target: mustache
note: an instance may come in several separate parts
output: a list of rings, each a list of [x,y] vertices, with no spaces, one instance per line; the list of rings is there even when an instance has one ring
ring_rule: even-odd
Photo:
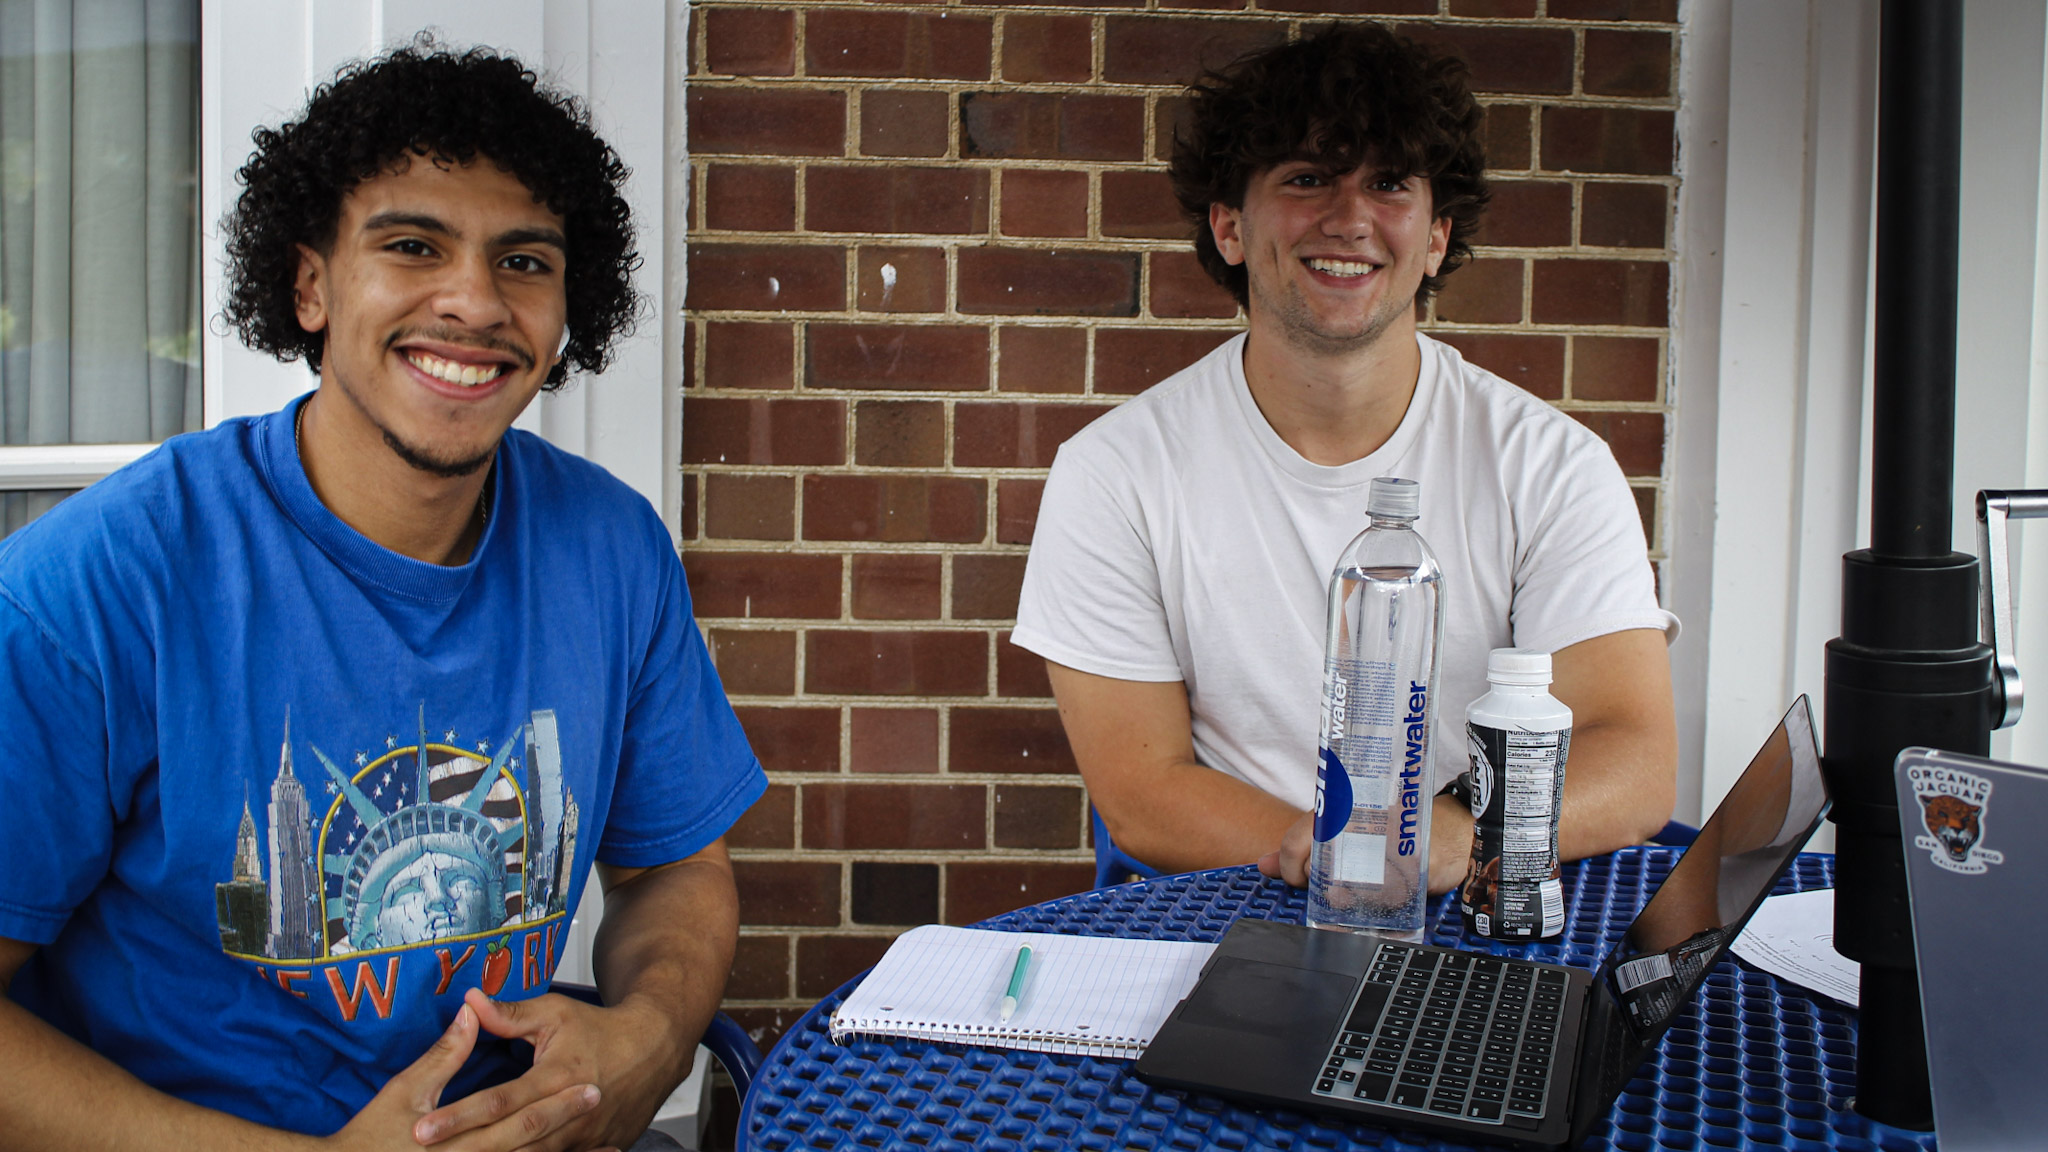
[[[388,336],[383,347],[387,352],[403,341],[417,339],[426,340],[512,356],[523,370],[531,370],[537,362],[536,358],[529,350],[514,342],[486,334],[447,326],[429,326],[400,330]]]

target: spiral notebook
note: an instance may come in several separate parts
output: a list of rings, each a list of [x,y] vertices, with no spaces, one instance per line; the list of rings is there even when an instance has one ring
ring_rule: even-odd
[[[990,931],[926,924],[902,935],[833,1016],[830,1031],[835,1044],[851,1036],[886,1036],[1116,1058],[1134,1058],[1142,1053],[1174,1007],[1193,989],[1215,944]],[[1000,1007],[1021,944],[1033,949],[1016,1011],[1007,1022],[1000,1018]]]

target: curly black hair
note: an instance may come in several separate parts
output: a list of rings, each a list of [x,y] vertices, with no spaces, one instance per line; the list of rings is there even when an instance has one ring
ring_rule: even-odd
[[[570,365],[595,374],[610,362],[615,341],[632,330],[642,303],[631,282],[639,263],[628,204],[620,193],[629,170],[595,132],[580,101],[545,85],[518,61],[486,47],[451,53],[425,35],[382,56],[343,66],[331,82],[318,86],[300,120],[254,131],[255,153],[237,175],[245,188],[224,225],[230,262],[229,293],[223,316],[249,346],[287,361],[302,358],[318,373],[326,336],[300,328],[293,299],[299,244],[331,252],[343,200],[353,188],[413,156],[465,165],[481,156],[514,176],[563,221],[568,250],[565,277],[568,344],[543,387],[554,391],[566,382]]]
[[[1436,274],[1424,277],[1417,298],[1431,299],[1447,275],[1471,257],[1470,242],[1489,198],[1481,133],[1483,114],[1467,85],[1466,66],[1456,55],[1440,53],[1369,21],[1329,24],[1301,40],[1246,55],[1220,70],[1206,70],[1189,88],[1191,111],[1186,131],[1176,133],[1169,175],[1176,198],[1193,228],[1197,255],[1206,272],[1249,308],[1246,267],[1227,263],[1219,252],[1208,223],[1211,203],[1241,208],[1254,174],[1284,161],[1308,157],[1349,169],[1367,162],[1430,179],[1435,216],[1450,219],[1449,249]]]

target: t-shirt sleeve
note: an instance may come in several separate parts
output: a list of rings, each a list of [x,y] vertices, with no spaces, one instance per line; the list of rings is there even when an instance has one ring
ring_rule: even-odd
[[[0,588],[0,783],[7,801],[0,804],[0,845],[6,846],[0,871],[0,936],[41,945],[53,943],[75,908],[87,898],[107,873],[113,845],[115,808],[108,770],[107,713],[101,690],[81,662],[61,646],[6,588]]]
[[[1022,588],[1012,643],[1057,663],[1097,675],[1126,680],[1164,682],[1183,680],[1161,591],[1161,580],[1144,510],[1134,488],[1120,470],[1103,468],[1069,444],[1061,448],[1044,488]]]
[[[766,777],[726,697],[694,619],[683,569],[662,533],[657,562],[662,587],[648,651],[631,691],[610,811],[596,859],[618,867],[650,867],[687,858],[721,836],[766,790]]]
[[[1619,631],[1649,627],[1664,633],[1668,642],[1678,635],[1678,619],[1659,605],[1638,508],[1624,476],[1604,442],[1587,432],[1570,443],[1557,467],[1539,467],[1536,472],[1556,481],[1540,498],[1538,511],[1517,563],[1511,621],[1515,645],[1553,652],[1579,642]]]

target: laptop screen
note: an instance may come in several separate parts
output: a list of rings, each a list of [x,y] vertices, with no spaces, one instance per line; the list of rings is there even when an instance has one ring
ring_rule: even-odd
[[[1639,1043],[1652,1043],[1685,1004],[1814,831],[1827,806],[1807,699],[1796,701],[1626,933],[1601,970],[1600,977],[1621,1008],[1623,1021]]]
[[[1896,757],[1895,780],[1909,891],[1935,1123],[1942,1152],[1978,1152],[2037,1146],[2048,1127],[2048,1094],[2039,1089],[2041,1037],[2048,1032],[2048,999],[2038,992],[2043,955],[2048,955],[2048,923],[2040,914],[2044,875],[2048,877],[2048,842],[2037,831],[2048,822],[2048,770],[1909,747]]]

